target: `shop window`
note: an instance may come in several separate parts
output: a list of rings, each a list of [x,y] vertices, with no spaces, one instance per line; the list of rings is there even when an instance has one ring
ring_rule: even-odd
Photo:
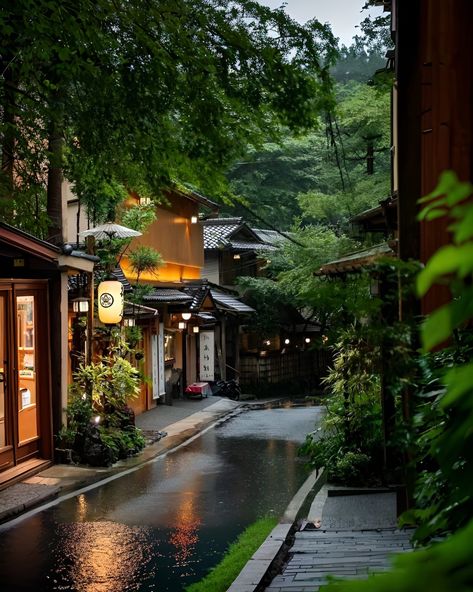
[[[172,362],[175,358],[175,337],[174,333],[169,331],[165,331],[164,336],[164,356],[165,362]]]

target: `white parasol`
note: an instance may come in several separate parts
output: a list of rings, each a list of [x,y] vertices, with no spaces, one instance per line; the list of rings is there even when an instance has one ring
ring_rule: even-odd
[[[119,239],[123,239],[141,236],[142,233],[121,225],[113,223],[106,223],[96,227],[80,232],[79,235],[82,238],[93,236],[97,240],[109,239],[110,240],[114,238]]]

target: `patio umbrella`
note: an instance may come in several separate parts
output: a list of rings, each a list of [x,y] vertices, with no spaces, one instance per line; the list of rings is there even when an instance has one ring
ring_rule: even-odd
[[[93,236],[97,240],[109,239],[110,240],[114,238],[121,239],[130,238],[143,235],[142,233],[118,224],[112,223],[106,223],[96,227],[80,232],[79,235],[82,238]]]

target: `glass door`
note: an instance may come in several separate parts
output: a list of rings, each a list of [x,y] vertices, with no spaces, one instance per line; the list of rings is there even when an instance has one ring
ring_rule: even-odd
[[[0,471],[14,464],[14,452],[12,444],[12,415],[10,389],[11,378],[9,372],[10,350],[10,335],[8,319],[9,319],[10,292],[7,290],[0,290]]]

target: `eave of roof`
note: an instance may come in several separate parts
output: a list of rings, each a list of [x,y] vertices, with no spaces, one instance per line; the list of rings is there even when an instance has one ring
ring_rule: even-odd
[[[397,241],[388,241],[369,248],[350,253],[341,258],[322,265],[318,271],[313,275],[334,275],[358,271],[365,267],[373,264],[378,260],[385,257],[397,257]]]
[[[0,239],[21,250],[45,260],[50,261],[56,261],[62,252],[61,248],[40,239],[24,231],[3,222],[0,222]]]
[[[229,294],[213,289],[211,289],[210,292],[212,297],[218,308],[229,311],[234,312],[241,314],[251,314],[255,312],[253,308],[242,302],[237,298]]]
[[[130,301],[124,301],[124,316],[136,317],[141,318],[150,318],[154,317],[158,315],[158,311],[156,309],[139,304],[128,302]]]

